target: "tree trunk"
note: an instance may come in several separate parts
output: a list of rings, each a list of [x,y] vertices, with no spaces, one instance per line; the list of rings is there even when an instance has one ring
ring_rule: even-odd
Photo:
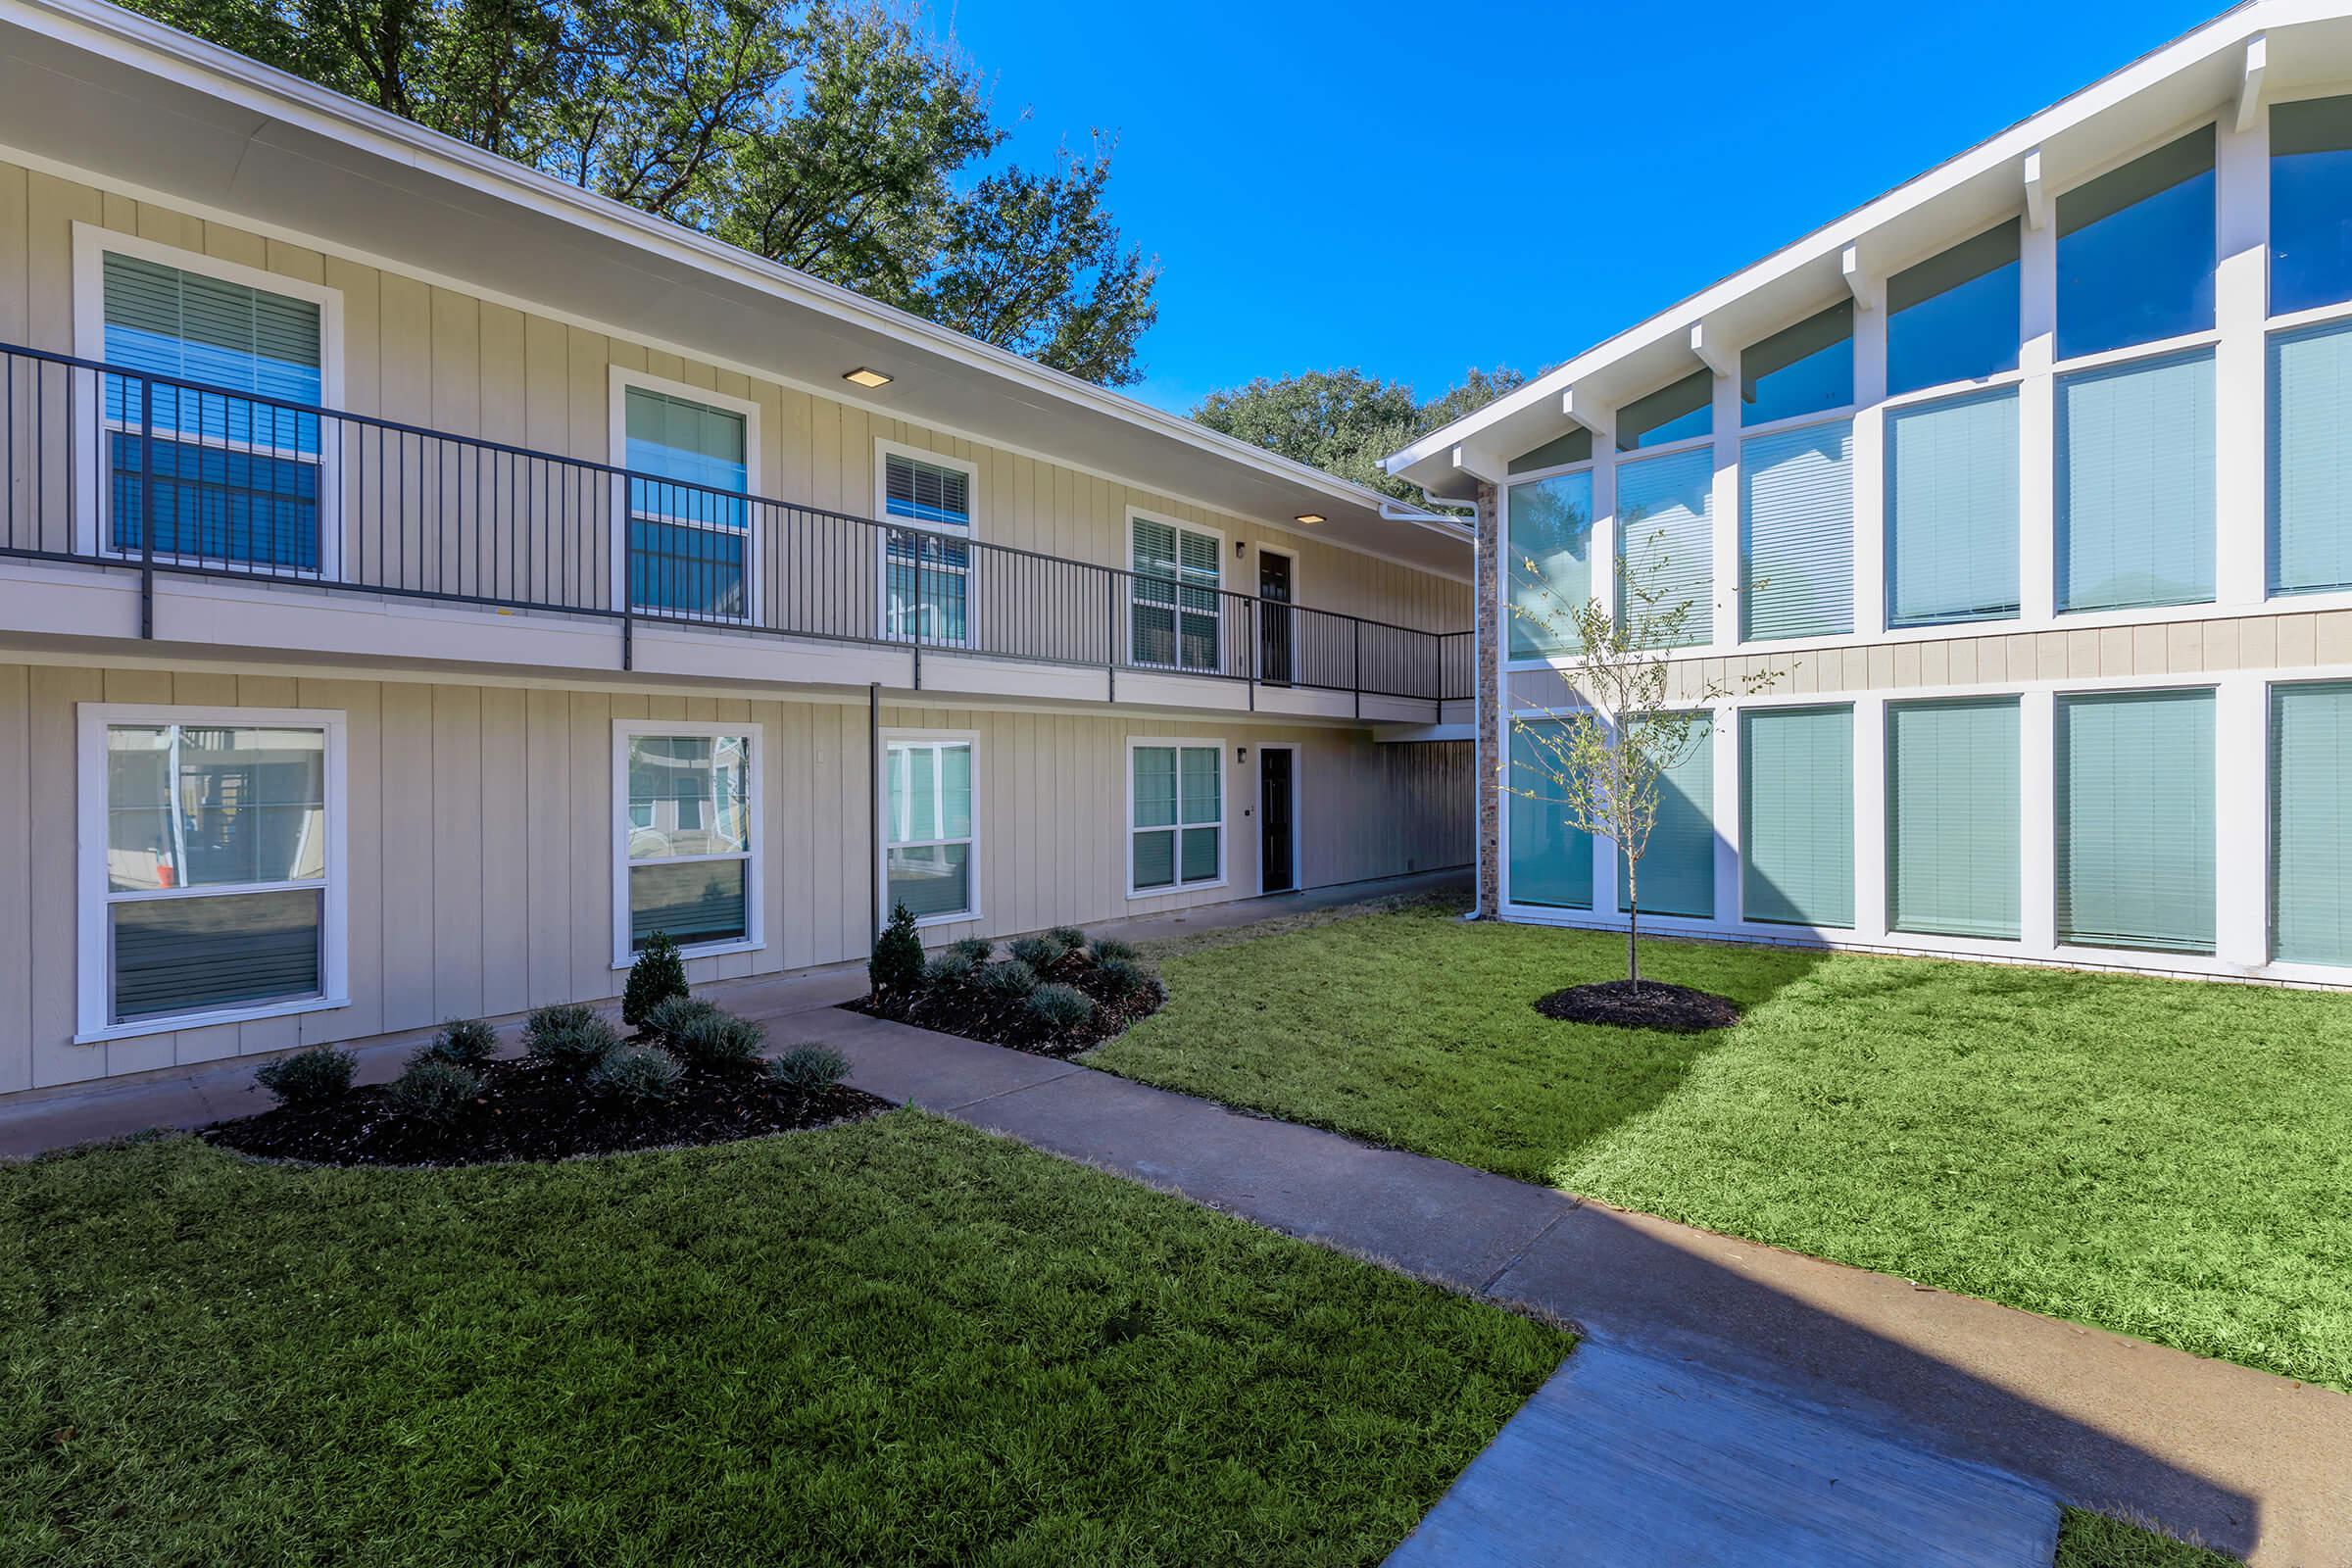
[[[1638,958],[1638,860],[1629,858],[1627,861],[1628,882],[1627,887],[1629,920],[1627,950],[1629,978],[1634,993],[1638,995],[1642,986]]]

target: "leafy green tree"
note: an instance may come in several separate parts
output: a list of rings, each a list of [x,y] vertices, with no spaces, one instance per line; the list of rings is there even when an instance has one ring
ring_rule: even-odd
[[[1117,386],[1142,379],[1136,343],[1153,320],[1157,265],[1123,239],[1106,201],[1111,153],[1100,137],[1092,157],[1061,156],[1044,170],[990,166],[1007,138],[977,67],[886,0],[130,0],[158,20],[471,144],[1089,379]]]
[[[1194,408],[1191,417],[1212,428],[1404,501],[1421,501],[1418,488],[1380,469],[1380,459],[1421,435],[1523,384],[1525,377],[1509,368],[1470,369],[1463,383],[1426,403],[1417,402],[1410,384],[1387,381],[1352,368],[1330,371],[1309,371],[1279,379],[1260,377],[1240,387],[1211,393]]]

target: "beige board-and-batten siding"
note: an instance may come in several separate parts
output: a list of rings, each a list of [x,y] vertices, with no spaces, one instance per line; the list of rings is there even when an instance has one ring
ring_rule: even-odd
[[[693,960],[698,980],[774,972],[862,957],[868,950],[869,720],[864,705],[533,686],[0,663],[0,798],[17,806],[0,822],[0,1093],[426,1026],[448,1017],[508,1014],[551,1002],[614,997],[624,976],[612,969],[613,720],[645,717],[761,725],[763,949]],[[77,705],[98,702],[338,710],[347,715],[349,1007],[76,1046]],[[1466,746],[1377,744],[1364,730],[1187,722],[1134,716],[890,706],[887,727],[975,731],[978,743],[980,921],[933,928],[928,937],[1011,933],[1251,896],[1257,891],[1256,749],[1268,742],[1298,745],[1304,882],[1314,887],[1467,861],[1474,796]],[[1215,738],[1224,742],[1229,874],[1222,888],[1129,900],[1126,882],[1126,748],[1131,737]]]
[[[1309,529],[1284,531],[1037,458],[924,428],[860,407],[404,274],[0,160],[0,341],[62,353],[75,352],[74,224],[87,225],[333,290],[341,297],[343,409],[601,464],[612,461],[612,381],[615,367],[754,404],[760,411],[759,491],[777,500],[876,517],[876,441],[889,441],[976,465],[974,535],[980,540],[1120,568],[1130,564],[1127,513],[1134,507],[1221,534],[1226,588],[1254,594],[1259,540],[1298,555],[1297,600],[1307,605],[1436,632],[1469,627],[1469,584],[1317,540]],[[773,372],[808,382],[830,381],[838,367],[773,368]],[[30,399],[19,411],[23,451],[31,449]],[[53,481],[62,486],[71,470],[60,452]]]

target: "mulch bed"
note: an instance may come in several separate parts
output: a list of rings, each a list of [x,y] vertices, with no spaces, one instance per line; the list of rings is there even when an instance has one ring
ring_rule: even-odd
[[[714,1144],[809,1128],[889,1109],[887,1101],[842,1085],[803,1095],[774,1088],[760,1065],[721,1072],[688,1066],[675,1098],[662,1104],[633,1108],[591,1094],[578,1077],[555,1065],[523,1058],[491,1061],[477,1069],[485,1087],[470,1114],[449,1129],[421,1125],[395,1114],[385,1087],[360,1088],[324,1105],[290,1106],[215,1124],[200,1134],[209,1142],[254,1155],[337,1165],[454,1165],[564,1158],[664,1147]]]
[[[1544,995],[1533,1004],[1536,1011],[1550,1019],[1690,1034],[1730,1027],[1740,1021],[1742,1009],[1731,999],[1691,988],[1649,981],[1616,980],[1571,987]]]
[[[1087,994],[1097,1004],[1089,1022],[1064,1034],[1042,1037],[1026,1010],[1026,998],[1007,1002],[972,983],[931,987],[915,998],[879,1002],[871,996],[841,1004],[844,1008],[928,1029],[1061,1059],[1077,1055],[1118,1035],[1160,1008],[1163,998],[1149,986],[1120,996],[1104,982],[1097,965],[1082,953],[1072,953],[1040,974],[1040,983],[1063,983]]]

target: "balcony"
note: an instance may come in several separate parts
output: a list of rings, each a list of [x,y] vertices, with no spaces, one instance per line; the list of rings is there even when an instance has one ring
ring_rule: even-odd
[[[920,517],[882,521],[571,458],[20,348],[0,348],[6,380],[0,416],[0,558],[104,571],[123,634],[178,642],[417,654],[690,674],[1276,710],[1430,724],[1474,694],[1474,633],[1432,632],[1223,591],[1181,566],[1141,572],[988,544]],[[109,612],[16,596],[10,630],[104,631]],[[438,608],[422,628],[414,615],[368,633],[352,617],[362,599],[377,607]],[[159,596],[171,605],[170,624],[159,633]]]

